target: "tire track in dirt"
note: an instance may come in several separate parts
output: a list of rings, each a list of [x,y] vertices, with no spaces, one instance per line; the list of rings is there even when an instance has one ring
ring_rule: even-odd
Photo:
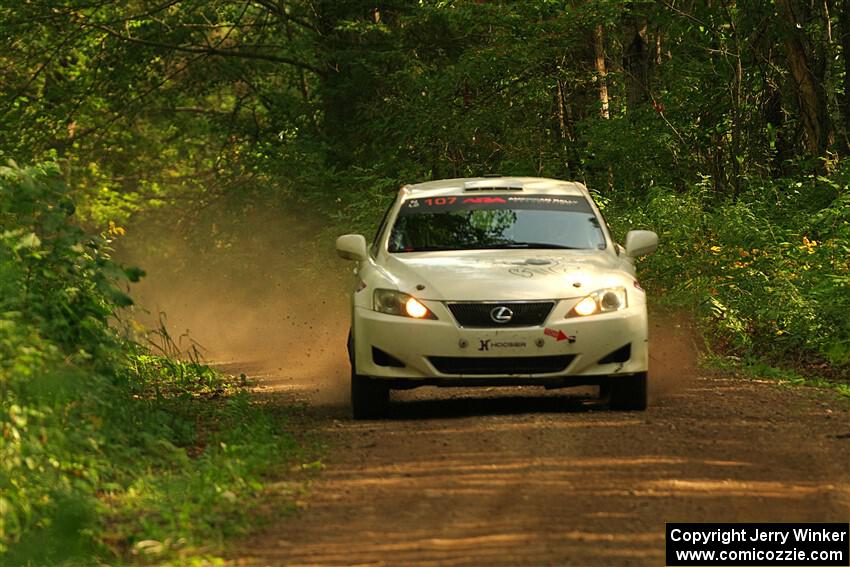
[[[817,390],[780,388],[777,384],[714,376],[693,378],[682,388],[661,397],[646,413],[609,413],[598,400],[560,393],[545,395],[515,389],[485,392],[432,390],[407,394],[394,404],[389,421],[351,422],[344,406],[318,406],[313,410],[332,446],[326,469],[312,485],[307,505],[295,517],[276,524],[235,548],[231,565],[663,565],[664,522],[847,521],[850,517],[850,440],[839,435],[850,431],[848,404]]]

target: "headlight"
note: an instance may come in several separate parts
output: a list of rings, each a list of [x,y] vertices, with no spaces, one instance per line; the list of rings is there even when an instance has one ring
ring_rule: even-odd
[[[581,317],[600,313],[616,311],[627,307],[627,296],[625,287],[617,287],[598,290],[588,295],[582,299],[568,312],[567,317]]]
[[[403,316],[420,319],[438,319],[428,308],[415,298],[411,296],[395,290],[375,289],[373,297],[373,309],[378,312],[393,315]]]

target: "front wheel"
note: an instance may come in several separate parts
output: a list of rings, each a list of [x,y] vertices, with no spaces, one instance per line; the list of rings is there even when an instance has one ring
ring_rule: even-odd
[[[377,419],[385,416],[389,405],[389,387],[380,381],[366,376],[356,374],[356,368],[353,335],[349,329],[347,346],[351,370],[351,406],[354,419]]]
[[[610,394],[609,408],[616,410],[637,411],[642,411],[646,409],[648,400],[647,383],[647,375],[645,372],[625,377],[612,378],[603,390],[611,393]]]
[[[377,419],[385,416],[389,405],[389,388],[379,380],[356,374],[352,368],[351,383],[351,406],[354,419]]]

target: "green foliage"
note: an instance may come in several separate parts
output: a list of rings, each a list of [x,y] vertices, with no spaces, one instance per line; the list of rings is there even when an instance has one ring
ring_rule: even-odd
[[[81,229],[70,222],[76,207],[68,195],[56,166],[51,164],[32,168],[0,167],[0,230],[0,258],[3,268],[2,284],[4,293],[0,299],[0,312],[11,313],[35,326],[40,336],[58,346],[64,354],[78,360],[93,359],[98,362],[108,358],[115,339],[105,323],[114,306],[130,305],[130,299],[112,283],[124,273],[104,253],[107,242],[104,238],[86,236]]]
[[[143,273],[137,269],[123,269],[108,258],[106,238],[89,236],[73,223],[74,206],[54,165],[24,168],[13,166],[0,169],[0,473],[0,558],[4,564],[50,564],[65,561],[89,563],[95,555],[121,556],[130,552],[167,553],[184,548],[213,545],[226,535],[241,530],[248,524],[246,514],[262,489],[261,478],[271,465],[296,453],[292,437],[280,433],[286,410],[252,404],[243,384],[200,364],[154,356],[120,337],[107,323],[110,317],[130,300],[115,286],[120,279],[137,280]]]
[[[665,189],[653,190],[645,200],[627,200],[606,212],[621,236],[628,227],[651,226],[659,232],[661,244],[658,252],[643,261],[641,268],[646,286],[663,301],[695,304],[707,322],[714,344],[741,355],[757,354],[772,360],[786,360],[818,370],[824,362],[837,369],[850,367],[850,320],[846,317],[850,304],[850,196],[839,172],[830,178],[811,177],[806,183],[784,180],[762,182],[736,200],[717,200],[703,188],[681,194]]]

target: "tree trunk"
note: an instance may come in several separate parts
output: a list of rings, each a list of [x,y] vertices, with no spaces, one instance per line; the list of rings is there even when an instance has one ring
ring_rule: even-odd
[[[775,0],[781,16],[787,22],[786,31],[785,48],[788,66],[793,79],[801,117],[806,136],[806,146],[809,153],[813,156],[819,157],[825,154],[831,139],[831,130],[827,106],[827,98],[823,83],[823,65],[818,64],[807,45],[807,39],[795,12],[792,0]]]
[[[841,0],[840,9],[837,10],[839,27],[840,41],[844,67],[844,77],[843,88],[839,95],[839,106],[841,118],[841,136],[840,151],[845,155],[850,155],[850,0]]]
[[[627,103],[627,109],[631,112],[641,104],[649,101],[649,87],[650,65],[652,54],[648,39],[648,22],[646,17],[639,15],[628,15],[624,41],[625,46],[623,61],[623,67],[625,72]]]
[[[742,53],[743,45],[734,13],[725,1],[722,3],[723,11],[726,16],[732,35],[732,43],[734,47],[733,62],[734,73],[730,93],[732,115],[731,134],[731,154],[732,176],[731,182],[735,199],[739,196],[741,188],[742,166],[745,160],[745,151],[742,142],[742,110],[744,98],[743,91],[743,76]],[[731,55],[726,54],[727,58]]]
[[[607,72],[605,56],[603,26],[600,24],[594,28],[594,39],[595,65],[596,77],[598,84],[598,95],[600,106],[599,110],[601,118],[608,120],[610,118],[607,82]],[[614,184],[613,167],[609,164],[607,170],[607,184],[609,192],[613,190]]]
[[[609,104],[607,82],[607,71],[605,59],[603,28],[601,23],[594,28],[595,63],[596,76],[598,84],[598,90],[600,106],[600,116],[605,119],[609,119]]]
[[[574,173],[572,169],[572,153],[571,149],[575,140],[572,128],[572,119],[570,107],[566,100],[566,94],[563,82],[557,78],[555,95],[556,101],[556,110],[558,122],[558,140],[557,145],[562,157],[564,169],[568,178],[572,178]]]
[[[373,94],[373,84],[370,72],[363,64],[363,55],[356,54],[358,50],[365,50],[364,41],[358,35],[339,28],[340,22],[374,20],[375,14],[368,4],[355,0],[314,0],[312,4],[315,23],[320,36],[320,57],[327,72],[322,76],[316,94],[322,109],[322,132],[328,143],[328,161],[335,167],[346,167],[357,161],[359,152],[364,150],[364,141],[358,128],[357,115],[360,106],[368,103]]]
[[[559,78],[556,82],[556,103],[559,129],[560,139],[565,140],[569,139],[572,141],[570,136],[568,135],[565,104],[564,101],[564,95],[562,83]]]

